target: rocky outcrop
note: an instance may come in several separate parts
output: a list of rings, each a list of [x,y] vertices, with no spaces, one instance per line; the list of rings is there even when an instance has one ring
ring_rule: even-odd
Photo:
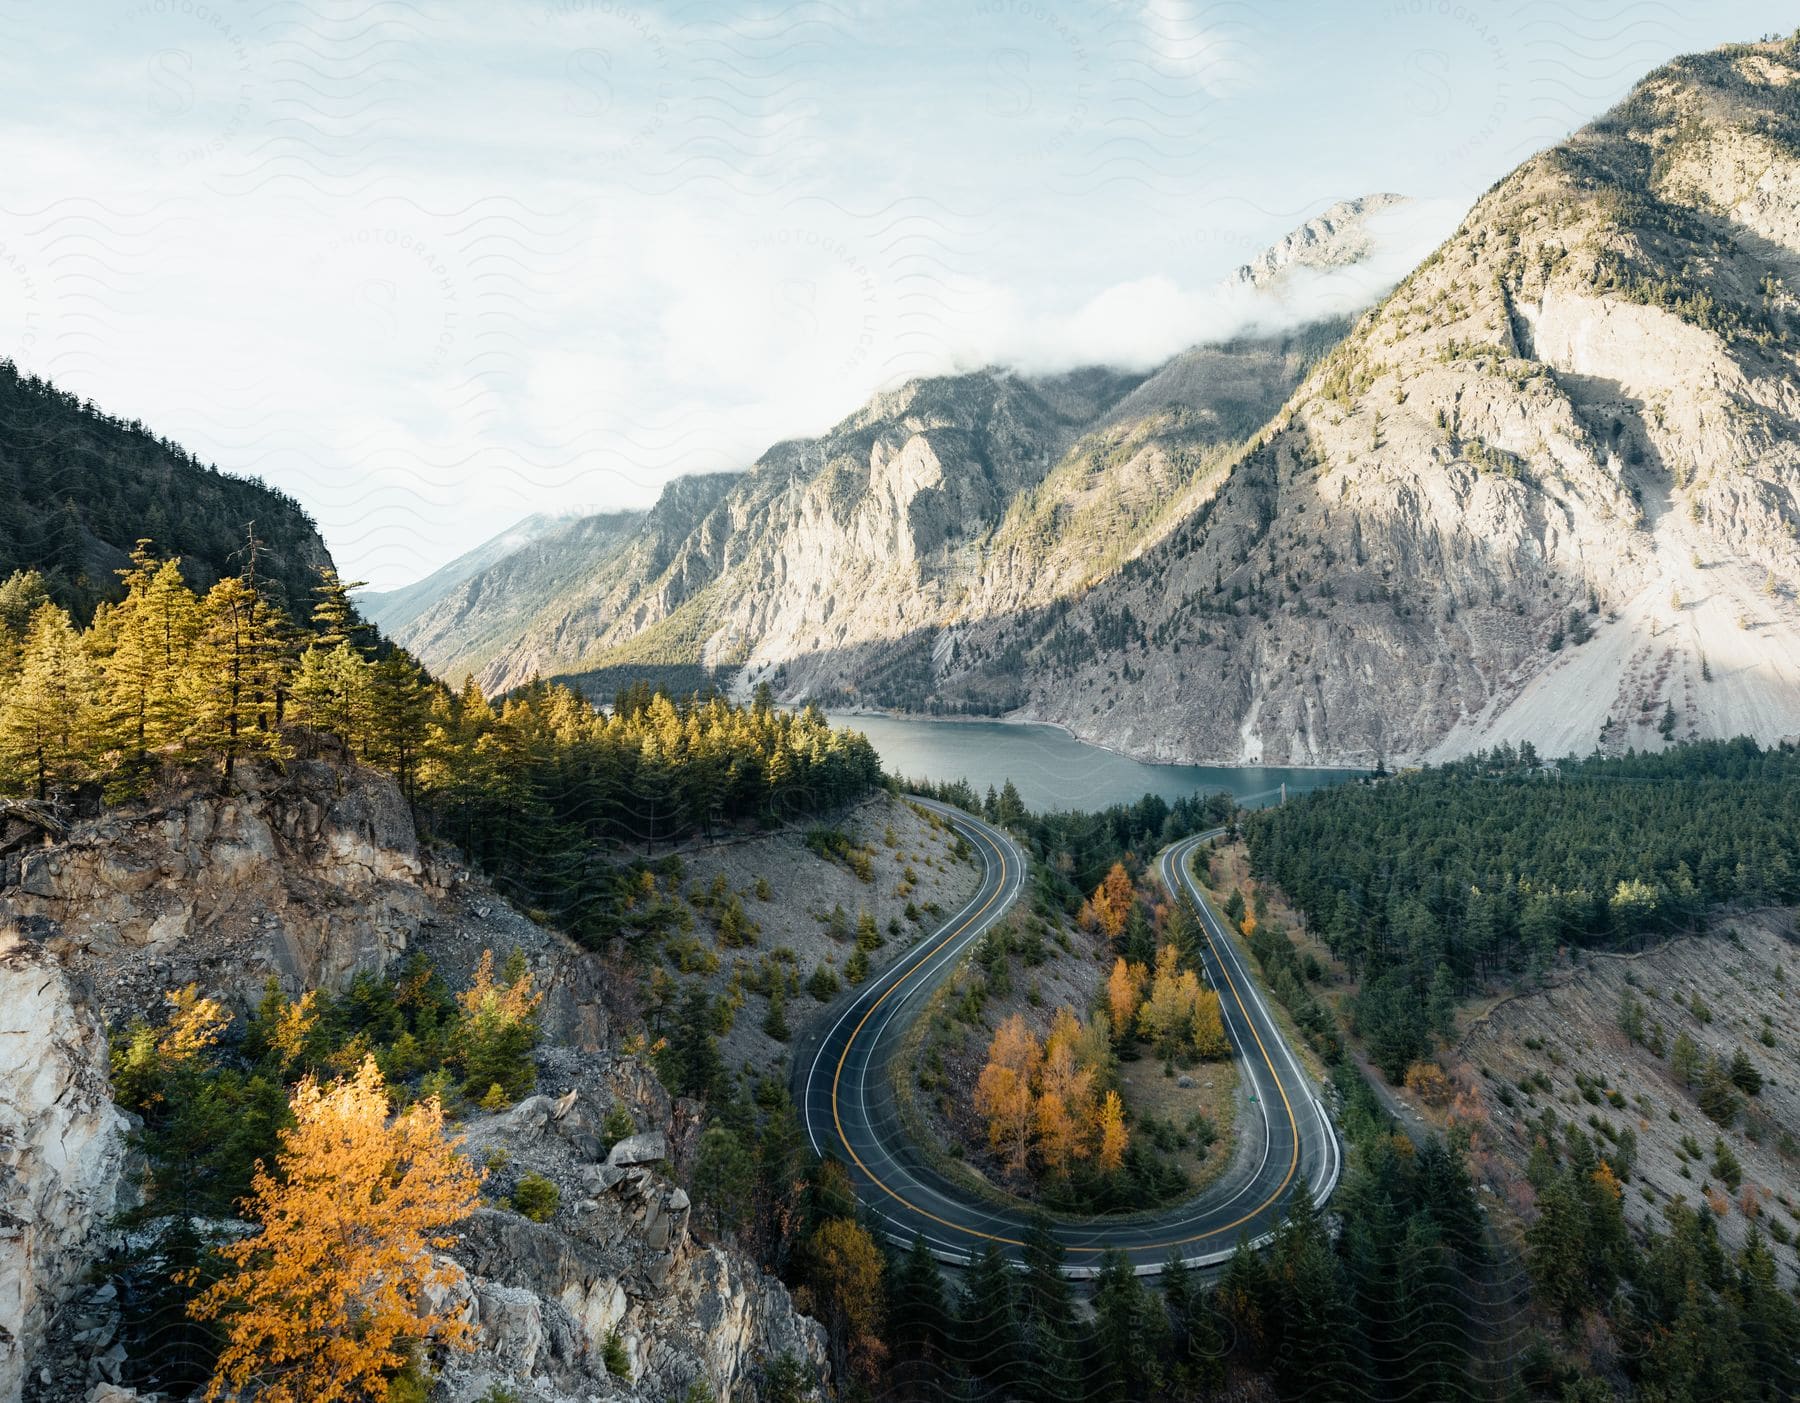
[[[550,1086],[570,1082],[563,1094],[536,1095],[506,1113],[478,1119],[465,1127],[471,1152],[491,1162],[503,1159],[507,1178],[533,1173],[558,1185],[559,1205],[551,1222],[537,1223],[508,1212],[481,1210],[465,1228],[455,1256],[468,1273],[477,1310],[479,1350],[446,1364],[451,1398],[476,1399],[496,1378],[533,1379],[552,1396],[584,1397],[602,1380],[616,1393],[643,1399],[681,1398],[696,1381],[723,1403],[754,1398],[764,1367],[785,1354],[822,1382],[827,1370],[823,1329],[795,1311],[785,1286],[724,1246],[698,1242],[690,1232],[690,1197],[656,1168],[679,1153],[661,1127],[631,1134],[606,1147],[596,1134],[610,1105],[625,1106],[640,1125],[657,1113],[645,1104],[639,1065],[629,1059],[555,1063],[545,1077]],[[610,1376],[605,1358],[611,1338],[629,1363],[625,1376]],[[668,1124],[677,1129],[683,1117],[677,1105]]]
[[[1251,262],[1239,267],[1228,281],[1234,286],[1264,290],[1273,286],[1295,269],[1304,268],[1319,271],[1348,267],[1367,259],[1375,244],[1367,225],[1371,216],[1407,204],[1407,197],[1392,193],[1379,193],[1337,202],[1278,241]]]
[[[134,1380],[120,1277],[107,1275],[108,1222],[132,1194],[123,1117],[109,1100],[106,1025],[156,1013],[167,988],[193,983],[242,1007],[272,975],[290,989],[341,985],[418,952],[454,987],[464,987],[485,950],[522,952],[541,991],[540,1096],[468,1124],[468,1153],[506,1170],[488,1185],[503,1202],[521,1173],[534,1170],[559,1185],[563,1208],[542,1225],[497,1207],[479,1211],[454,1255],[462,1270],[437,1304],[475,1325],[480,1349],[446,1362],[439,1398],[478,1400],[496,1382],[523,1399],[671,1398],[698,1380],[718,1399],[752,1399],[766,1363],[786,1353],[824,1377],[820,1327],[796,1313],[784,1287],[730,1247],[699,1242],[689,1231],[690,1203],[674,1178],[691,1170],[701,1118],[698,1104],[670,1097],[647,1064],[613,1051],[614,978],[606,963],[516,911],[448,853],[422,853],[405,802],[384,775],[302,759],[281,774],[246,766],[232,794],[180,789],[67,825],[16,824],[0,849],[0,1206],[0,1402],[56,1403]],[[616,1329],[632,1365],[628,1380],[608,1374],[606,1341]],[[631,1118],[636,1134],[606,1133],[614,1108]]]
[[[405,950],[435,910],[409,809],[393,783],[372,771],[297,760],[282,774],[245,766],[232,793],[221,795],[213,787],[180,789],[76,825],[62,841],[18,847],[0,857],[0,915],[76,970],[91,974],[106,1007],[145,1010],[169,987],[197,979],[214,991],[250,999],[272,975],[291,991],[314,987],[341,988],[356,971],[380,971]]]
[[[113,1105],[108,1091],[106,1034],[96,1011],[49,951],[0,926],[0,1403],[17,1403],[25,1376],[43,1339],[47,1321],[88,1267],[105,1224],[127,1197],[125,1118]]]

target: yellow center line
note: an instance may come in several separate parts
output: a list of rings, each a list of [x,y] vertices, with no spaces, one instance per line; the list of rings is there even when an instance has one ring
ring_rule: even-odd
[[[978,922],[1006,889],[1008,869],[1004,847],[994,845],[1000,861],[1000,879],[993,896],[895,982],[870,1006],[850,1034],[836,1067],[832,1085],[833,1117],[840,1141],[854,1163],[872,1183],[917,1215],[954,1231],[983,1240],[1014,1246],[1025,1246],[1022,1240],[982,1231],[941,1217],[916,1205],[888,1185],[860,1159],[843,1129],[838,1101],[841,1078],[850,1051],[867,1022],[889,997],[928,964],[933,957]],[[1187,1237],[1138,1245],[1134,1250],[1147,1251],[1180,1246],[1223,1235],[1251,1220],[1279,1199],[1292,1181],[1299,1165],[1300,1143],[1297,1121],[1280,1078],[1248,1012],[1227,961],[1221,956],[1202,912],[1202,930],[1281,1097],[1293,1134],[1293,1156],[1281,1184],[1261,1203],[1233,1222]],[[1105,1247],[1068,1245],[1065,1251],[1088,1254],[1105,1252]],[[1184,877],[1177,859],[1177,881]]]

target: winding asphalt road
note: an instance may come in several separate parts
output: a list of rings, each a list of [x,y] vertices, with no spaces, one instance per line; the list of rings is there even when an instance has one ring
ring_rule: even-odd
[[[1004,831],[951,807],[923,800],[964,835],[984,863],[983,883],[964,908],[868,984],[838,1003],[796,1049],[793,1091],[814,1152],[837,1157],[849,1168],[861,1202],[899,1244],[921,1235],[940,1261],[965,1264],[995,1244],[1009,1261],[1021,1262],[1027,1212],[989,1200],[935,1167],[903,1126],[894,1091],[894,1061],[905,1054],[906,1032],[972,945],[1006,914],[1022,892],[1028,868],[1023,853]],[[1173,1254],[1195,1267],[1214,1267],[1227,1260],[1241,1236],[1259,1244],[1271,1234],[1292,1194],[1305,1183],[1320,1204],[1335,1190],[1342,1165],[1340,1144],[1323,1106],[1219,921],[1203,900],[1190,871],[1191,855],[1211,834],[1188,838],[1158,854],[1157,871],[1166,888],[1196,911],[1205,931],[1204,972],[1220,992],[1225,1024],[1254,1104],[1239,1106],[1238,1134],[1249,1138],[1221,1178],[1192,1200],[1152,1215],[1051,1220],[1067,1255],[1065,1271],[1074,1278],[1094,1275],[1103,1251],[1121,1248],[1139,1275],[1156,1275]]]

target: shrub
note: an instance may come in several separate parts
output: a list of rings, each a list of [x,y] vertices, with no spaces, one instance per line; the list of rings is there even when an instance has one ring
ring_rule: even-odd
[[[636,1133],[636,1125],[631,1115],[621,1102],[615,1101],[604,1118],[601,1129],[602,1135],[608,1147]]]
[[[603,1344],[602,1353],[603,1362],[609,1374],[615,1377],[630,1378],[630,1361],[619,1332],[615,1329],[608,1333]]]
[[[521,1178],[512,1195],[512,1208],[532,1221],[540,1223],[548,1222],[554,1215],[560,1203],[560,1191],[553,1182],[534,1172],[528,1172]]]
[[[821,962],[815,968],[808,980],[806,986],[809,993],[819,1002],[827,1002],[838,993],[841,986],[838,977],[830,967]]]

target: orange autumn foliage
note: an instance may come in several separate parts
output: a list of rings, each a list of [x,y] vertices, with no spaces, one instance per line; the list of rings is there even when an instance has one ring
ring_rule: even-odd
[[[1140,963],[1129,964],[1120,956],[1115,962],[1107,987],[1108,1006],[1113,1028],[1123,1037],[1135,1026],[1142,991],[1148,977],[1146,967]]]
[[[417,1342],[428,1339],[453,1347],[468,1347],[469,1324],[428,1306],[429,1295],[454,1281],[454,1268],[438,1266],[432,1256],[456,1242],[449,1229],[477,1206],[480,1173],[445,1135],[443,1111],[435,1099],[420,1102],[393,1120],[383,1076],[370,1056],[350,1079],[322,1086],[309,1076],[292,1093],[293,1127],[283,1132],[275,1171],[258,1164],[244,1212],[262,1231],[222,1247],[219,1254],[234,1268],[189,1303],[192,1318],[223,1321],[228,1336],[206,1394],[208,1401],[253,1391],[259,1403],[354,1403],[383,1396],[386,1379],[405,1364]]]
[[[1025,1171],[1034,1121],[1034,1101],[1032,1083],[1042,1059],[1042,1050],[1021,1014],[1013,1014],[1000,1025],[991,1044],[989,1059],[979,1078],[974,1102],[977,1111],[988,1119],[990,1143],[996,1151],[1005,1153],[1014,1172]]]
[[[1041,1046],[1021,1014],[1013,1014],[998,1027],[976,1087],[974,1107],[988,1122],[989,1145],[1006,1156],[1009,1171],[1021,1175],[1030,1165],[1034,1150],[1044,1169],[1064,1173],[1072,1161],[1090,1157],[1104,1138],[1096,1097],[1099,1078],[1110,1065],[1111,1051],[1103,1017],[1084,1026],[1066,1005],[1055,1012],[1048,1035]]]
[[[1091,898],[1092,913],[1100,928],[1109,939],[1116,939],[1122,934],[1136,899],[1135,889],[1129,874],[1121,863],[1115,862]]]
[[[1085,1153],[1078,1128],[1063,1097],[1055,1091],[1046,1091],[1037,1098],[1034,1114],[1036,1125],[1037,1147],[1047,1167],[1057,1172],[1065,1171],[1073,1157]]]
[[[1098,1162],[1103,1172],[1114,1173],[1121,1168],[1124,1154],[1128,1144],[1128,1134],[1124,1122],[1122,1102],[1117,1092],[1108,1090],[1102,1106],[1100,1116],[1100,1139]]]

